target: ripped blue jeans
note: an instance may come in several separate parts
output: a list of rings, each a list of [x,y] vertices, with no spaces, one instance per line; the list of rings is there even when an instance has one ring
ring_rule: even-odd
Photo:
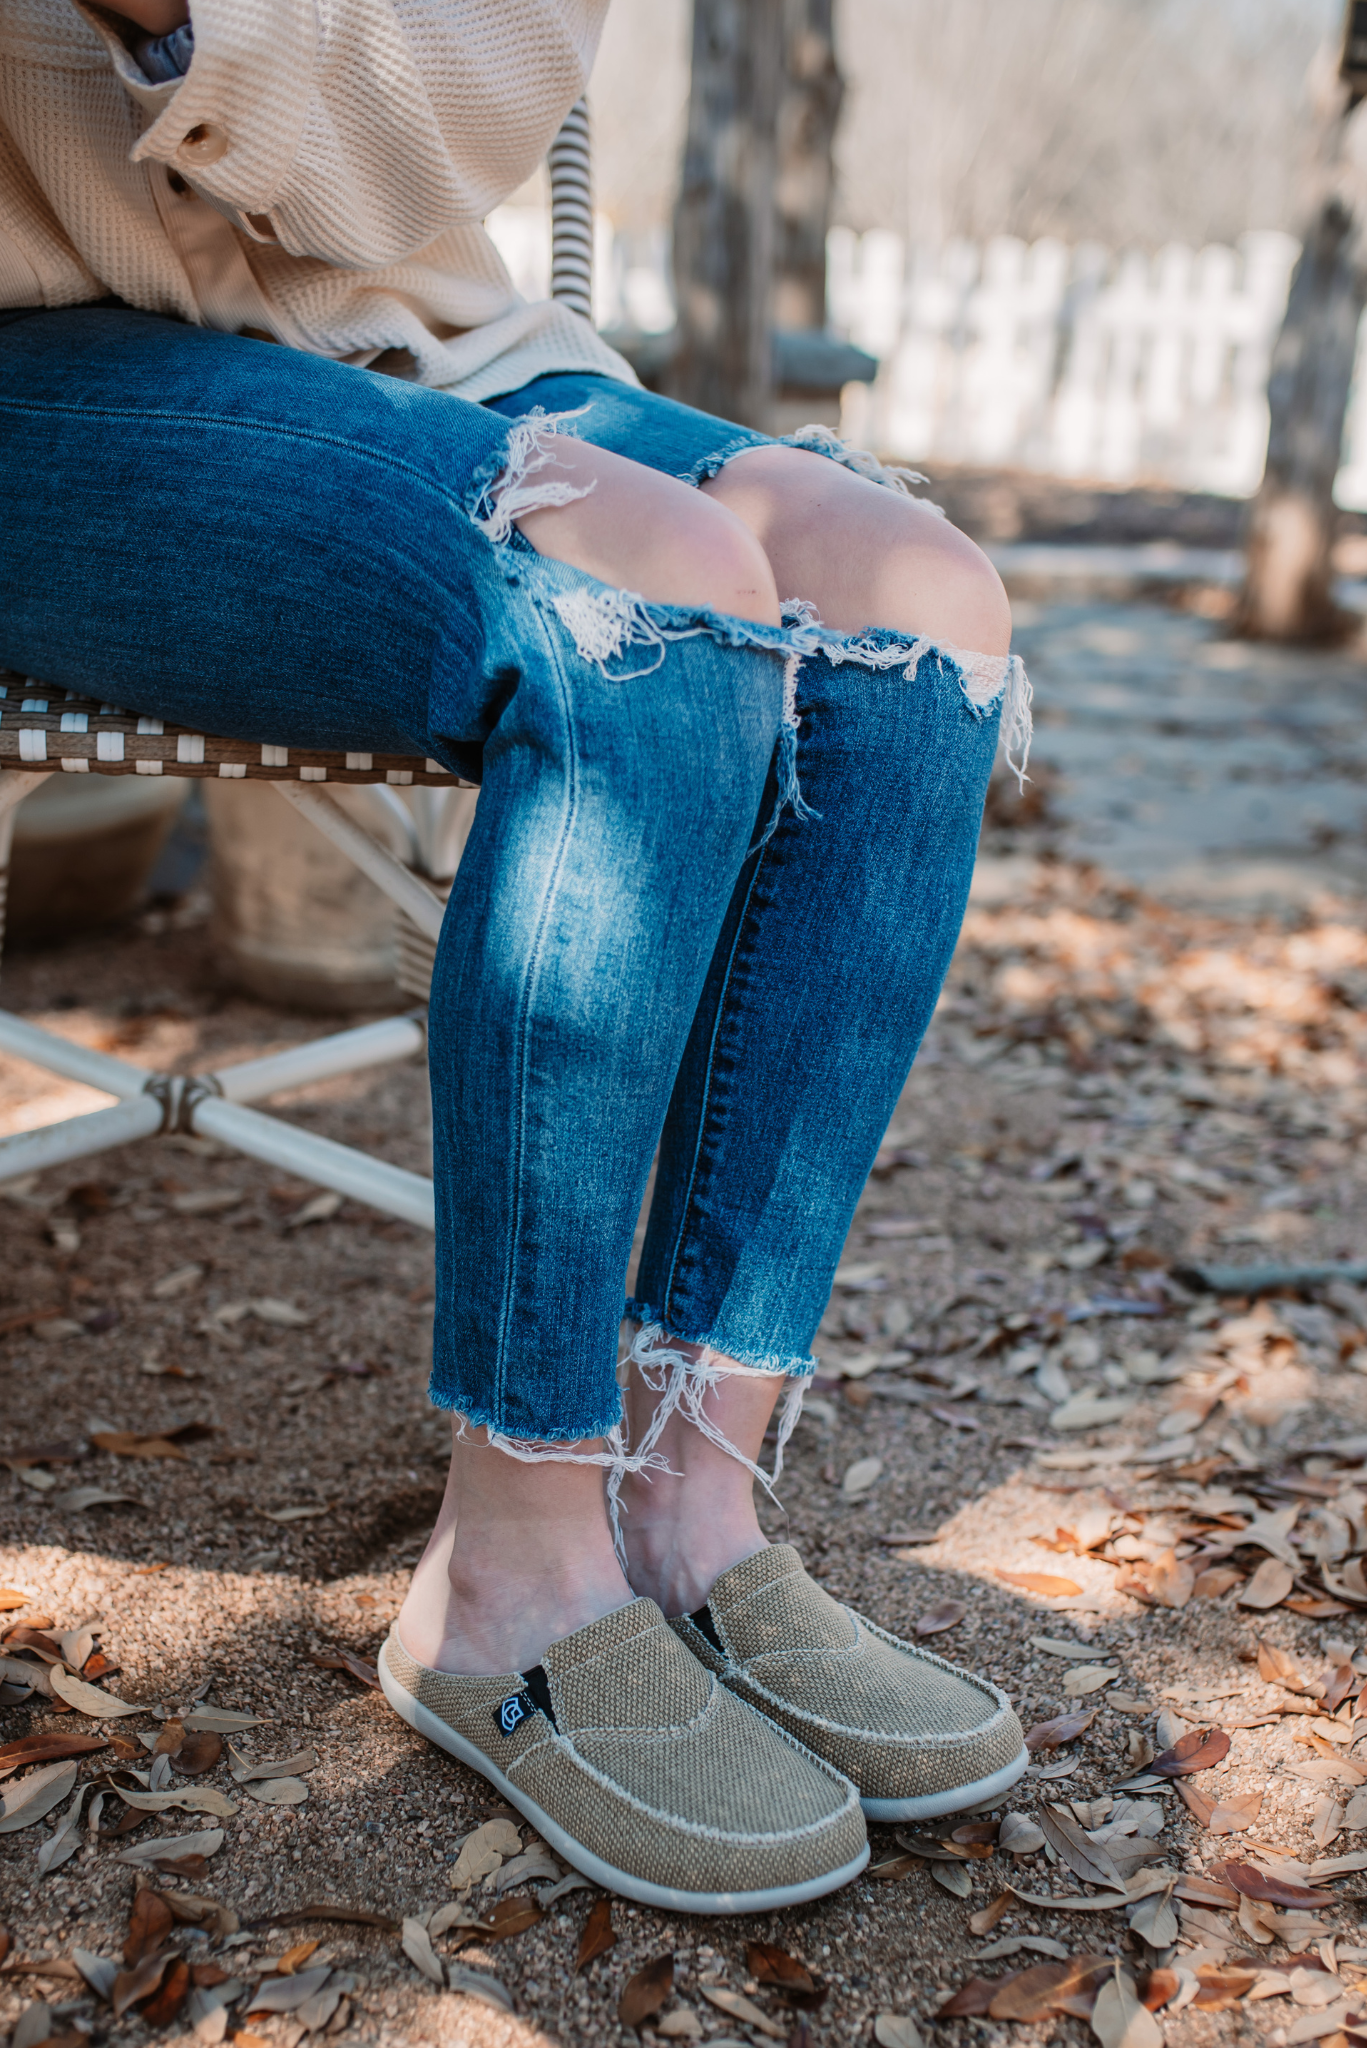
[[[933,1008],[961,925],[1002,707],[1023,735],[1028,716],[1019,665],[984,663],[874,627],[854,640],[823,629],[801,605],[775,629],[704,611],[644,604],[530,548],[510,520],[535,494],[551,435],[526,414],[578,412],[568,431],[695,482],[760,437],[602,377],[554,376],[485,407],[283,348],[104,305],[0,316],[0,666],[212,732],[285,745],[424,753],[481,782],[481,796],[438,946],[430,1018],[438,1263],[432,1394],[517,1456],[641,1457],[621,1444],[617,1341],[634,1227],[657,1147],[658,1173],[634,1302],[642,1364],[671,1359],[673,1397],[694,1406],[707,1355],[690,1384],[669,1337],[801,1384],[857,1199]]]

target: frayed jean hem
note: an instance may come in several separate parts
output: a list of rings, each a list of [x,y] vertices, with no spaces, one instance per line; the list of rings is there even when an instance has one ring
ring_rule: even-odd
[[[729,1363],[742,1367],[749,1374],[807,1381],[815,1374],[819,1363],[814,1355],[788,1355],[733,1348],[731,1344],[718,1341],[713,1334],[684,1332],[666,1324],[666,1320],[655,1306],[634,1297],[627,1297],[623,1311],[624,1319],[631,1320],[642,1326],[657,1325],[668,1328],[669,1341],[699,1346],[713,1362],[727,1361],[719,1367],[724,1373]]]

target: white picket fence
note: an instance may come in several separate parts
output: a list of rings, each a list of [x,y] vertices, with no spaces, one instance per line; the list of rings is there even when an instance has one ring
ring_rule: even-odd
[[[1019,468],[1116,484],[1149,483],[1242,496],[1255,491],[1262,473],[1268,426],[1265,383],[1298,244],[1283,233],[1250,233],[1235,247],[1166,247],[1155,254],[1011,239],[919,249],[890,232],[835,229],[828,241],[828,295],[832,326],[881,361],[875,384],[846,388],[841,427],[854,442],[912,462]],[[599,325],[662,331],[674,320],[665,237],[627,244],[600,215],[596,240],[595,315]],[[522,291],[543,296],[549,261],[549,221],[538,209],[504,207],[488,223]],[[1367,510],[1367,350],[1359,340],[1359,370],[1336,494],[1344,506]]]

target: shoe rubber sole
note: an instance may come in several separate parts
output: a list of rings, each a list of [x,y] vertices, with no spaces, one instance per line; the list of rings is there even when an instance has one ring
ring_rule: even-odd
[[[861,1806],[867,1818],[879,1822],[931,1819],[994,1802],[1019,1781],[1030,1762],[1029,1752],[1023,1748],[1017,1758],[996,1772],[982,1779],[938,1793],[903,1799],[881,1799],[861,1796]]]
[[[410,1727],[484,1777],[537,1831],[558,1855],[593,1883],[636,1902],[674,1912],[710,1915],[760,1913],[807,1902],[847,1885],[861,1873],[869,1861],[869,1846],[846,1865],[800,1884],[746,1892],[692,1892],[652,1882],[614,1867],[588,1850],[512,1782],[481,1751],[395,1681],[381,1655],[377,1666],[382,1688],[391,1706]]]

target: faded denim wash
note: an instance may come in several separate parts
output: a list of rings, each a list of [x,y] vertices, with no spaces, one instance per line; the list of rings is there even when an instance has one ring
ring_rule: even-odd
[[[1004,691],[1018,732],[1027,720],[1020,672],[1004,663],[995,682],[949,650],[875,629],[852,640],[821,628],[801,605],[776,629],[689,608],[647,605],[533,551],[507,518],[507,486],[549,450],[532,409],[579,413],[564,429],[694,482],[760,437],[603,378],[551,377],[488,407],[274,346],[105,305],[0,317],[0,664],[179,723],[288,746],[423,752],[482,782],[482,795],[439,945],[430,1014],[438,1270],[432,1395],[521,1455],[617,1431],[616,1342],[634,1226],[657,1145],[658,1176],[632,1313],[764,1371],[803,1377],[854,1206],[936,1000],[963,916]]]

